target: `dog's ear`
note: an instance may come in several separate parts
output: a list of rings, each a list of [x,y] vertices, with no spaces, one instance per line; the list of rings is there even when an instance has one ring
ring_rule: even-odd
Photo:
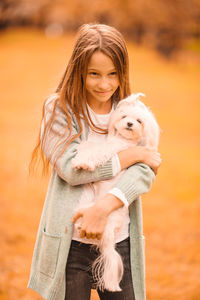
[[[119,119],[120,113],[118,109],[114,109],[116,110],[111,114],[109,121],[108,128],[108,135],[110,135],[114,136],[116,134],[116,130],[114,125],[117,120]]]
[[[147,124],[147,126],[145,126],[145,130],[144,134],[145,138],[145,145],[149,147],[154,148],[156,151],[158,148],[159,139],[160,133],[160,129],[156,120],[152,112],[150,110],[148,113]]]
[[[141,103],[143,103],[138,100],[142,97],[145,97],[145,94],[141,93],[135,93],[137,94],[132,94],[126,98],[120,101],[119,102],[117,106],[117,108],[121,107],[125,105],[137,105],[139,101]]]

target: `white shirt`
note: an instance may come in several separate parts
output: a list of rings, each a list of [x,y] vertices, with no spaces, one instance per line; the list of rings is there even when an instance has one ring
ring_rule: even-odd
[[[130,221],[129,217],[128,204],[127,200],[124,194],[117,188],[113,188],[108,192],[114,195],[122,201],[127,209],[127,212],[125,220],[121,229],[117,237],[116,242],[119,242],[125,239],[129,236],[129,225]],[[95,125],[101,128],[106,129],[108,128],[108,124],[110,116],[114,109],[113,106],[111,110],[108,114],[96,114],[88,105],[89,112],[92,120]],[[91,197],[94,198],[94,192],[95,194],[95,198],[97,198],[98,189],[95,189],[95,183],[88,183],[90,184],[85,184],[83,192],[81,196],[87,199],[87,197],[91,199]],[[78,227],[75,223],[72,239],[75,240],[79,241],[83,243],[89,243],[96,244],[97,240],[94,239],[80,238]],[[98,142],[105,141],[105,140],[107,136],[106,134],[101,134],[97,133],[90,128],[89,129],[88,139],[89,141],[94,140]],[[117,154],[115,154],[112,158],[113,176],[115,176],[119,174],[121,170],[119,159]],[[81,198],[80,201],[81,203]]]

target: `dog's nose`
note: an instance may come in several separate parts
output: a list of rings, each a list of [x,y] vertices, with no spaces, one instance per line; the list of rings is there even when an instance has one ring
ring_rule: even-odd
[[[129,122],[127,122],[127,126],[130,127],[132,127],[133,123]]]

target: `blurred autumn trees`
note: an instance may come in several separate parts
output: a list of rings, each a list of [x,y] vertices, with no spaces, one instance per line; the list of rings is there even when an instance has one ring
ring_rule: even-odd
[[[185,42],[191,39],[200,39],[200,0],[106,0],[17,0],[0,0],[0,30],[10,26],[35,26],[47,29],[48,34],[58,34],[64,31],[75,31],[81,24],[91,22],[100,22],[115,26],[127,37],[138,43],[143,43],[155,47],[159,52],[168,57],[183,46]]]

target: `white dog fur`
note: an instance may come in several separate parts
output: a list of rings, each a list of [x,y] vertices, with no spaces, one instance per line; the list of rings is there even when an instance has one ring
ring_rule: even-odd
[[[135,145],[146,146],[155,150],[158,148],[159,136],[159,127],[152,112],[138,99],[145,94],[140,93],[134,94],[119,102],[115,110],[110,117],[107,137],[104,143],[98,143],[85,141],[80,144],[77,149],[77,154],[72,161],[72,167],[78,169],[93,170],[107,161],[115,154],[122,150]],[[118,291],[122,290],[119,285],[123,275],[123,263],[121,257],[115,249],[115,242],[117,233],[121,230],[126,212],[126,208],[122,207],[113,212],[109,215],[107,223],[101,239],[97,245],[101,255],[96,259],[92,266],[93,274],[97,282],[97,287],[101,290]],[[100,181],[92,184],[95,185],[95,189],[98,190],[99,198],[104,196],[108,192],[123,173],[123,171],[114,178],[110,180]],[[92,199],[81,198],[75,210],[88,207],[94,204],[95,193]],[[76,222],[81,225],[81,219]]]

